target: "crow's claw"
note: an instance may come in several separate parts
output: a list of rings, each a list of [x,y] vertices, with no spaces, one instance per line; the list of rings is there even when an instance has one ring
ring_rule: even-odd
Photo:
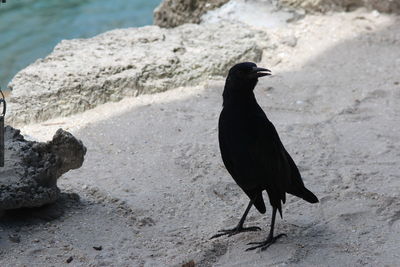
[[[259,231],[262,229],[259,227],[254,226],[252,227],[236,227],[232,229],[225,229],[217,231],[220,233],[216,234],[209,239],[212,239],[217,238],[221,236],[228,235],[228,237],[235,235],[242,232]]]
[[[259,242],[251,242],[246,245],[257,245],[252,247],[251,247],[245,250],[248,251],[253,250],[259,248],[261,248],[262,251],[266,250],[268,247],[274,243],[280,238],[284,236],[287,237],[287,235],[282,233],[274,237],[270,236],[267,239],[267,240]]]

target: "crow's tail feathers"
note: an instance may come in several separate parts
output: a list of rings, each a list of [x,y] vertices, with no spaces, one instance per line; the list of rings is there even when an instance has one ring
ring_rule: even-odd
[[[310,203],[318,203],[319,201],[317,197],[310,191],[306,188],[304,188],[304,190],[302,198]]]
[[[254,199],[254,203],[253,204],[260,213],[264,214],[266,211],[266,207],[261,193]],[[271,204],[272,206],[277,208],[279,212],[281,219],[282,217],[282,209],[281,200],[277,199],[279,200],[275,203],[274,201],[274,204]]]
[[[264,214],[266,211],[266,207],[264,202],[263,197],[261,193],[260,193],[254,198],[254,202],[253,204],[260,213]]]
[[[303,186],[299,188],[295,188],[295,190],[291,189],[291,190],[287,192],[289,193],[300,198],[301,198],[310,203],[315,203],[319,202],[318,198],[310,191],[306,188]]]

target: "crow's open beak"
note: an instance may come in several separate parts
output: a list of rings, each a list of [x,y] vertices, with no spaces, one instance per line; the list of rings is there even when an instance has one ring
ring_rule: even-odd
[[[250,78],[257,78],[265,76],[267,76],[271,75],[271,71],[268,69],[256,67],[254,67],[252,71],[249,75]]]

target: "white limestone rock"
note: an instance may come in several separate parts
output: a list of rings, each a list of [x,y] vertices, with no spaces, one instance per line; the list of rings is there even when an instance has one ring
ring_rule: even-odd
[[[88,39],[78,39],[63,41],[55,47],[54,51],[44,59],[40,59],[18,73],[9,84],[13,94],[9,100],[10,112],[7,118],[7,123],[14,125],[42,121],[59,116],[65,116],[86,110],[109,101],[117,101],[126,96],[134,96],[139,94],[160,92],[175,87],[197,84],[215,75],[225,75],[229,67],[240,61],[260,61],[264,45],[268,39],[265,33],[254,30],[243,24],[225,22],[216,24],[187,24],[171,29],[164,29],[157,26],[113,30]]]

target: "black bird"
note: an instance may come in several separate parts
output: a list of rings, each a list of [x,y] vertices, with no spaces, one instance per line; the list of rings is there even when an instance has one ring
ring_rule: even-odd
[[[269,120],[257,102],[253,91],[260,77],[271,75],[270,70],[262,68],[258,68],[256,64],[250,62],[238,63],[230,69],[226,81],[223,94],[223,108],[219,120],[219,142],[222,159],[226,168],[235,181],[251,200],[237,226],[232,229],[222,230],[211,238],[226,235],[230,236],[241,232],[262,230],[258,227],[242,227],[250,209],[253,204],[262,215],[266,212],[266,207],[261,193],[266,190],[273,210],[269,235],[265,241],[248,243],[248,245],[257,245],[246,249],[251,250],[258,248],[264,250],[285,234],[273,235],[277,209],[282,217],[282,203],[285,203],[286,198],[285,194],[288,193],[301,198],[311,203],[318,203],[318,198],[304,186],[299,170],[293,160],[284,147],[273,124]]]

